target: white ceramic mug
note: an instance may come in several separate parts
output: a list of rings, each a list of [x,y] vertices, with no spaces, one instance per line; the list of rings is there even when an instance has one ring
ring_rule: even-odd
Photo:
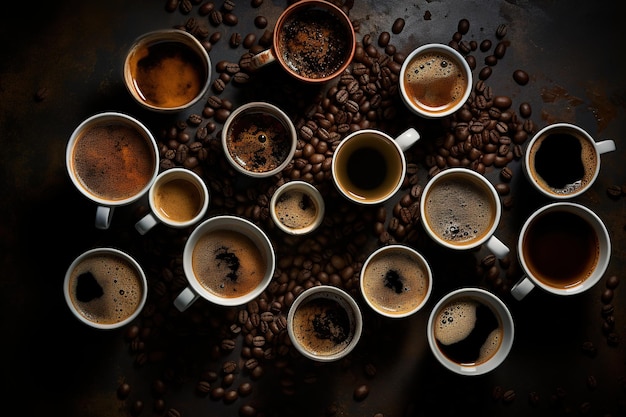
[[[460,375],[471,376],[483,375],[497,368],[507,357],[512,347],[515,332],[513,318],[507,306],[496,296],[490,292],[483,289],[467,287],[455,290],[442,297],[433,308],[429,317],[427,328],[427,337],[431,351],[437,360],[447,369]]]
[[[270,215],[275,225],[284,232],[293,235],[300,235],[309,233],[313,231],[323,223],[325,212],[325,205],[323,197],[317,188],[309,183],[297,180],[287,182],[279,187],[272,196],[270,203]]]
[[[615,141],[608,139],[596,142],[586,131],[578,126],[567,123],[556,123],[544,127],[535,134],[526,147],[522,166],[526,177],[533,187],[542,194],[547,197],[558,200],[563,200],[573,198],[583,193],[593,185],[598,176],[600,169],[600,154],[616,151]]]
[[[201,177],[192,171],[185,168],[171,168],[158,175],[148,194],[148,199],[151,211],[138,221],[135,225],[136,230],[142,235],[146,233],[159,223],[176,228],[185,228],[197,223],[206,213],[209,203],[209,192],[205,183]]]
[[[392,197],[401,188],[406,172],[406,161],[404,152],[420,139],[419,133],[413,128],[409,128],[395,139],[381,131],[373,129],[366,129],[355,131],[341,140],[333,155],[331,170],[333,181],[338,191],[346,198],[356,203],[370,205],[382,203]]]
[[[581,293],[590,289],[601,279],[608,266],[611,253],[610,237],[606,227],[598,215],[588,208],[579,204],[561,201],[549,204],[538,209],[526,220],[519,234],[518,247],[518,258],[525,274],[510,290],[516,300],[522,300],[536,287],[555,295],[567,296]]]
[[[287,328],[289,337],[296,350],[309,359],[319,362],[329,362],[336,361],[348,355],[358,344],[362,332],[363,322],[360,310],[355,300],[343,290],[333,286],[325,285],[311,287],[299,294],[290,308],[287,318]]]
[[[500,198],[494,186],[481,174],[466,168],[449,168],[440,172],[431,178],[424,188],[420,202],[420,210],[422,225],[430,237],[439,244],[445,247],[456,250],[469,250],[484,244],[496,257],[503,258],[509,253],[509,248],[494,235],[500,221],[502,211]]]
[[[420,46],[410,53],[403,62],[400,73],[399,82],[401,96],[406,106],[417,115],[427,118],[440,118],[448,116],[460,109],[466,102],[472,90],[472,72],[465,58],[457,51],[447,45],[434,43]]]
[[[128,115],[116,112],[104,112],[92,116],[83,121],[73,132],[68,142],[66,150],[66,166],[68,174],[74,185],[82,194],[97,204],[95,226],[99,229],[108,229],[110,225],[115,208],[135,202],[147,192],[158,175],[159,163],[159,154],[157,144],[149,129],[138,120]]]
[[[400,318],[407,317],[419,311],[428,302],[432,289],[433,279],[431,269],[425,258],[414,249],[408,246],[394,244],[379,248],[369,255],[361,269],[360,278],[360,287],[361,293],[367,304],[375,311],[384,316],[392,318]]]
[[[144,271],[135,259],[125,252],[114,248],[103,247],[87,250],[74,260],[66,271],[63,288],[66,303],[75,317],[85,324],[97,329],[115,329],[123,326],[133,321],[141,312],[147,300],[148,285]]]
[[[237,306],[245,304],[261,294],[273,278],[276,262],[274,249],[267,235],[255,224],[245,218],[229,215],[220,215],[206,220],[198,225],[188,238],[183,251],[183,269],[189,284],[174,300],[174,304],[180,311],[184,311],[200,297],[215,304],[225,306]]]

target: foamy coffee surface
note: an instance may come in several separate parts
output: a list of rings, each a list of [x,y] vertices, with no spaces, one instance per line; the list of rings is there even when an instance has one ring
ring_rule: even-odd
[[[266,262],[254,242],[248,237],[238,232],[230,230],[214,230],[199,238],[193,250],[192,259],[193,271],[201,285],[211,292],[221,297],[236,298],[247,294],[255,289],[260,284],[264,277],[266,269]]]
[[[124,259],[112,254],[92,254],[79,263],[71,273],[69,293],[72,302],[78,311],[91,322],[102,324],[113,324],[125,320],[135,312],[139,306],[143,297],[143,285],[141,277],[135,267]]]
[[[495,221],[496,209],[492,203],[493,197],[485,187],[473,180],[457,176],[439,179],[429,190],[426,200],[425,207],[426,219],[433,232],[442,239],[453,244],[465,244],[483,238],[489,231]]]
[[[485,336],[479,333],[484,333],[485,319],[481,317],[479,324],[479,318],[477,313],[479,308],[488,309],[488,307],[473,299],[463,298],[447,304],[437,315],[434,328],[434,335],[445,354],[461,364],[479,364],[488,360],[499,348],[502,337],[500,326],[496,324],[493,330],[487,328],[488,332]],[[478,355],[473,357],[472,351],[478,349]],[[490,319],[497,320],[494,315],[490,312]],[[459,347],[462,351],[460,354]]]
[[[456,105],[464,96],[467,86],[467,77],[461,65],[452,57],[442,52],[434,51],[416,55],[407,66],[405,74],[404,86],[412,103],[428,112],[436,113],[445,111]]]
[[[380,309],[390,314],[401,314],[412,311],[422,303],[428,291],[428,275],[421,261],[412,254],[397,250],[379,253],[369,261],[362,278],[364,293],[368,300]]]
[[[300,229],[309,226],[315,221],[317,213],[317,208],[314,201],[304,192],[292,190],[294,191],[287,191],[278,198],[275,207],[276,214],[280,222],[291,229]]]
[[[311,299],[300,305],[294,314],[293,321],[294,336],[306,350],[318,355],[331,355],[340,352],[350,344],[352,338],[350,317],[344,307],[334,300],[320,297]]]

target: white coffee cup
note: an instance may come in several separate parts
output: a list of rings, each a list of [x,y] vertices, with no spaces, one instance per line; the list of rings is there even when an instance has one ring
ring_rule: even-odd
[[[222,146],[226,158],[233,168],[245,175],[255,178],[262,178],[274,175],[283,170],[293,158],[297,145],[297,134],[293,123],[287,114],[275,105],[264,102],[249,102],[235,109],[229,116],[225,122],[221,134]]]
[[[140,234],[145,234],[160,222],[170,227],[179,228],[186,228],[198,222],[206,213],[209,203],[209,192],[205,183],[202,178],[191,170],[176,167],[165,171],[158,175],[155,181],[149,190],[148,197],[151,212],[147,214],[136,223],[135,227]]]
[[[287,328],[289,337],[296,350],[309,359],[319,362],[327,362],[336,361],[348,355],[358,344],[362,332],[363,322],[361,312],[355,300],[343,290],[329,285],[318,285],[310,288],[300,293],[291,306],[287,317]],[[329,325],[333,329],[328,329]]]
[[[555,123],[547,126],[537,132],[527,145],[523,160],[523,170],[527,179],[535,189],[545,196],[553,199],[562,200],[573,198],[583,193],[593,185],[598,176],[600,169],[600,154],[616,151],[615,141],[609,139],[596,142],[585,130],[578,126],[567,123]]]
[[[414,128],[409,128],[395,139],[381,131],[373,129],[364,129],[353,132],[341,140],[333,155],[331,168],[332,178],[337,190],[346,198],[356,203],[367,205],[379,204],[391,198],[401,188],[406,172],[406,160],[403,153],[421,138],[419,134]]]
[[[484,244],[493,254],[500,258],[505,257],[509,252],[509,248],[494,235],[500,221],[502,211],[500,198],[494,186],[481,174],[466,168],[449,168],[440,172],[431,178],[424,188],[420,202],[420,211],[422,224],[428,235],[437,243],[445,247],[456,250],[470,250]]]
[[[407,56],[402,65],[399,78],[401,96],[406,106],[417,115],[427,118],[440,118],[451,115],[465,104],[472,90],[473,83],[471,70],[468,63],[460,53],[447,45],[433,43],[419,46]]]
[[[275,253],[270,240],[261,228],[245,218],[229,215],[220,215],[208,219],[198,225],[188,238],[183,251],[183,269],[189,284],[174,300],[174,304],[180,311],[184,311],[200,297],[214,304],[225,306],[237,306],[245,304],[259,296],[269,284],[273,277],[276,263]]]
[[[608,266],[611,253],[610,236],[600,217],[587,207],[575,203],[562,201],[549,204],[538,209],[526,220],[519,234],[518,247],[518,257],[525,275],[510,289],[514,299],[521,300],[537,287],[552,294],[564,296],[579,294],[592,288],[602,277]]]
[[[455,290],[442,297],[433,308],[429,317],[427,328],[427,337],[431,351],[435,357],[445,368],[460,375],[473,376],[482,375],[496,369],[507,357],[511,349],[514,338],[514,323],[510,312],[506,305],[496,296],[490,292],[479,288],[466,287]],[[466,339],[471,335],[472,342]]]
[[[432,291],[433,278],[430,266],[424,257],[414,249],[408,246],[394,244],[379,248],[369,255],[361,269],[360,278],[360,287],[361,293],[367,304],[375,311],[384,316],[392,318],[401,318],[409,316],[420,310],[427,302]]]
[[[313,231],[322,224],[324,219],[325,207],[324,199],[318,189],[314,186],[306,182],[297,180],[287,182],[279,187],[272,196],[270,203],[270,215],[275,225],[284,232],[293,235],[300,235],[309,233]]]
[[[133,321],[141,312],[147,300],[148,285],[145,274],[138,262],[128,254],[118,249],[105,247],[87,250],[74,260],[66,271],[63,288],[66,303],[75,317],[85,324],[97,329],[115,329],[123,326]]]
[[[147,192],[158,175],[159,163],[159,154],[156,142],[149,129],[136,119],[128,115],[115,112],[104,112],[92,116],[83,121],[73,132],[66,147],[66,167],[70,178],[76,188],[85,196],[97,204],[95,227],[99,229],[108,229],[110,225],[115,208],[135,202]]]

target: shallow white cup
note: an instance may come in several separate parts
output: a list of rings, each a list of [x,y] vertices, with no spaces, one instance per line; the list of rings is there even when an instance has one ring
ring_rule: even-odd
[[[555,123],[544,127],[535,134],[526,147],[522,165],[525,176],[534,188],[546,197],[558,200],[564,200],[576,197],[588,190],[597,179],[600,169],[600,155],[611,152],[616,150],[615,142],[610,139],[596,142],[587,131],[578,126],[567,123]],[[551,155],[557,159],[545,156],[545,161],[536,163],[542,148],[547,149],[553,148],[552,152],[545,149],[546,155]],[[557,148],[556,142],[551,141],[547,144],[546,138],[551,137],[556,138],[560,136],[560,143]],[[567,172],[567,178],[552,178],[558,173]],[[576,171],[568,172],[573,167],[577,167]],[[538,171],[544,170],[544,177]],[[568,140],[568,138],[576,138],[577,140]],[[559,184],[555,185],[558,179]]]
[[[279,187],[272,196],[270,203],[270,214],[273,221],[277,227],[286,233],[293,235],[300,235],[309,233],[313,231],[323,223],[325,211],[325,205],[324,200],[320,192],[312,185],[306,182],[297,180],[287,182]],[[312,213],[309,207],[302,207],[298,201],[289,201],[289,205],[295,205],[292,210],[280,208],[282,199],[291,196],[290,200],[299,197],[306,198],[306,201],[312,205]],[[290,212],[287,214],[290,220],[281,219],[284,215],[285,210]],[[299,220],[295,219],[305,220],[303,224],[299,225]]]
[[[445,247],[456,250],[470,250],[484,244],[493,254],[500,258],[505,257],[509,252],[509,248],[494,235],[500,221],[502,211],[500,198],[494,186],[481,174],[466,168],[449,168],[440,172],[431,178],[424,188],[420,202],[420,210],[422,225],[430,237],[437,243]],[[444,183],[470,182],[480,187],[488,196],[490,208],[493,212],[493,217],[487,229],[481,234],[472,239],[457,241],[445,238],[442,234],[435,231],[436,226],[431,219],[439,213],[430,214],[429,207],[430,196],[433,189],[440,187],[443,181]],[[465,218],[464,213],[473,209],[484,213],[486,209],[475,207],[471,199],[467,201],[455,198],[461,193],[457,193],[440,202],[446,207],[439,208],[456,217],[460,217],[459,224]]]
[[[258,296],[266,289],[273,277],[276,263],[275,253],[271,242],[263,230],[249,220],[241,217],[229,215],[220,215],[206,220],[198,225],[190,235],[185,245],[183,253],[183,269],[189,284],[174,300],[174,304],[180,311],[184,311],[194,303],[199,297],[215,304],[225,306],[237,306],[245,304]],[[264,270],[256,270],[252,272],[261,274],[261,279],[255,280],[259,282],[250,291],[246,291],[236,295],[225,296],[210,290],[204,285],[194,269],[193,259],[196,246],[202,238],[211,234],[223,232],[245,237],[251,241],[250,243],[255,246],[259,253],[260,261],[264,266]],[[238,256],[249,255],[249,252],[239,250]],[[228,258],[223,261],[228,263]]]
[[[327,285],[318,285],[301,292],[290,308],[287,318],[287,328],[289,337],[293,345],[303,356],[318,362],[329,362],[336,361],[348,355],[358,344],[362,332],[363,322],[361,312],[355,300],[346,292],[336,287]],[[332,303],[326,306],[339,308],[345,312],[348,321],[340,324],[347,332],[346,339],[337,344],[332,344],[328,351],[324,348],[317,348],[316,344],[330,345],[326,337],[319,339],[315,334],[312,321],[319,318],[331,320],[334,326],[340,326],[333,320],[337,316],[332,313],[328,315],[329,310],[325,310],[314,303],[320,302],[325,303]],[[306,312],[312,306],[317,306],[312,311]]]
[[[197,223],[206,213],[209,203],[209,192],[202,178],[192,171],[184,168],[172,168],[159,174],[148,193],[148,199],[151,211],[138,221],[135,225],[136,230],[141,234],[145,234],[160,222],[170,227],[177,228],[185,228]]]
[[[381,203],[389,199],[401,188],[406,172],[406,161],[404,152],[420,139],[419,133],[413,128],[409,128],[395,139],[381,131],[373,129],[366,129],[355,131],[344,138],[337,147],[333,155],[331,170],[333,181],[338,191],[349,200],[359,204],[372,205]]]
[[[611,253],[610,236],[606,227],[598,215],[588,208],[576,203],[560,201],[549,204],[535,211],[526,221],[520,231],[517,250],[519,260],[525,275],[510,290],[516,300],[522,300],[536,287],[555,295],[566,296],[579,294],[592,288],[602,277],[608,266]],[[549,251],[553,251],[561,259],[570,261],[569,265],[574,265],[574,262],[581,262],[591,256],[588,266],[581,269],[581,273],[572,273],[568,278],[552,276],[548,271],[564,271],[555,260],[546,270],[531,260],[529,246],[540,248],[526,241],[532,235],[535,242],[544,242],[547,246],[540,253],[546,257]],[[544,223],[537,229],[537,223],[543,219]],[[547,220],[545,216],[554,216]],[[572,222],[565,222],[566,217]],[[540,273],[540,269],[545,273]]]
[[[433,308],[429,317],[427,328],[427,337],[431,351],[440,364],[449,370],[459,375],[472,376],[482,375],[496,369],[507,357],[512,347],[515,332],[513,318],[508,308],[497,296],[486,290],[478,288],[467,287],[454,290],[443,297]],[[447,322],[441,326],[451,326],[455,324],[469,324],[470,332],[474,323],[478,328],[483,326],[484,321],[479,321],[485,315],[477,316],[467,315],[462,317],[456,312],[456,321],[447,319],[454,314],[444,314],[446,306],[468,305],[463,300],[473,300],[489,309],[497,321],[498,331],[493,331],[480,338],[483,350],[478,360],[465,362],[454,360],[442,351],[442,346],[436,336],[435,327],[440,325],[439,321],[443,320]],[[467,331],[459,336],[460,340],[465,340],[469,334]],[[468,319],[478,317],[475,322]]]

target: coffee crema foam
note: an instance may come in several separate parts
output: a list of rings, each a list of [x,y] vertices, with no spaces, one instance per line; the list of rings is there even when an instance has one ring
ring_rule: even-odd
[[[434,331],[434,335],[443,353],[451,359],[463,365],[477,365],[485,362],[491,358],[498,350],[502,341],[502,330],[493,312],[479,301],[467,298],[463,298],[451,302],[443,307],[436,316]],[[479,317],[479,310],[488,311],[491,319],[496,321],[494,329],[486,328],[487,324],[484,318]],[[473,356],[471,352],[478,349],[478,353],[475,358],[467,359],[467,355]],[[479,332],[483,332],[477,337],[473,336]],[[464,351],[459,354],[459,347]]]
[[[461,65],[452,57],[442,52],[433,51],[420,54],[414,57],[408,65],[405,72],[404,86],[411,102],[417,107],[428,113],[441,113],[457,105],[464,95],[467,88],[467,77]]]
[[[178,222],[185,222],[191,220],[199,213],[204,201],[203,198],[196,185],[187,180],[180,178],[175,178],[158,185],[154,194],[155,205],[160,213],[167,219]]]
[[[193,250],[192,257],[192,264],[193,272],[200,284],[210,292],[220,297],[235,298],[248,294],[260,285],[264,278],[267,267],[266,261],[257,246],[250,238],[243,234],[232,230],[213,230],[199,238]]]
[[[381,310],[391,314],[401,314],[413,311],[422,303],[428,291],[428,274],[421,260],[412,254],[397,250],[393,250],[379,253],[369,261],[362,278],[364,294],[372,304]]]
[[[125,259],[113,254],[92,254],[81,261],[73,270],[69,282],[69,292],[72,303],[81,314],[90,321],[99,324],[113,324],[121,322],[129,317],[139,308],[143,295],[143,285],[141,276],[134,266]]]
[[[490,230],[495,220],[496,212],[493,201],[493,197],[489,191],[475,180],[464,178],[460,176],[453,176],[449,178],[444,178],[439,180],[429,189],[425,204],[426,221],[434,233],[442,239],[452,244],[463,245],[483,238]]]
[[[293,316],[293,329],[294,335],[301,345],[308,351],[317,355],[332,355],[340,352],[346,348],[352,340],[352,328],[349,314],[346,310],[338,301],[327,298],[319,297],[310,299],[299,305]]]
[[[293,191],[287,191],[278,198],[275,207],[276,214],[280,222],[284,225],[292,229],[301,229],[313,224],[317,216],[318,210],[314,201],[304,192],[292,190]]]

